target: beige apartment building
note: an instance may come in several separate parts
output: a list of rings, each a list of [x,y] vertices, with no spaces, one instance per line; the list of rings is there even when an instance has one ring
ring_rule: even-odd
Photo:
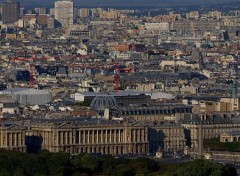
[[[239,111],[240,109],[240,98],[222,98],[218,101],[213,101],[197,100],[193,102],[193,110],[192,108],[193,113],[208,113],[219,112],[224,113],[228,112]]]

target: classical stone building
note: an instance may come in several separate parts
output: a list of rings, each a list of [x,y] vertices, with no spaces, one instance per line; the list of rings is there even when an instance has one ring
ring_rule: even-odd
[[[24,126],[18,125],[14,123],[8,123],[2,122],[4,123],[0,123],[0,148],[10,150],[26,151],[25,139],[25,135],[26,129]]]
[[[56,152],[63,151],[71,154],[88,153],[96,153],[116,155],[121,154],[140,154],[155,153],[160,147],[162,151],[168,151],[172,152],[182,150],[185,146],[186,141],[183,127],[173,122],[169,123],[165,122],[147,122],[131,120],[125,121],[118,121],[90,118],[66,118],[62,119],[45,119],[26,121],[18,121],[17,123],[22,124],[22,126],[12,123],[1,123],[0,140],[0,148],[17,150],[31,152],[37,152],[42,149],[48,150],[51,152]]]
[[[185,114],[191,114],[192,112],[192,108],[191,106],[179,105],[175,104],[177,105],[162,104],[164,105],[146,106],[135,106],[123,107],[119,107],[116,109],[110,109],[110,116],[113,117],[125,117],[139,121],[178,121]]]
[[[222,114],[207,114],[203,114],[193,115],[190,117],[185,118],[180,121],[181,125],[185,128],[185,133],[187,141],[187,142],[193,150],[198,150],[200,146],[199,146],[202,139],[215,138],[220,137],[221,132],[222,133],[226,133],[231,131],[235,131],[239,130],[240,126],[240,118],[237,116]]]
[[[31,130],[27,132],[26,143],[32,151],[40,149],[46,149],[52,152],[64,151],[72,154],[76,154],[85,152],[90,153],[115,154],[127,154],[131,153],[136,154],[143,154],[148,152],[148,130],[146,126],[139,125],[138,123],[121,123],[113,121],[109,121],[93,119],[84,119],[82,120],[65,122],[63,121],[58,121],[50,120],[42,122],[35,123],[31,125]]]
[[[174,152],[176,151],[183,150],[186,145],[186,141],[184,131],[184,126],[183,128],[180,124],[168,123],[159,122],[157,123],[150,123],[148,124],[149,130],[148,128],[149,144],[149,151],[150,153],[154,153],[158,151],[159,149],[162,151]]]
[[[240,140],[240,132],[239,130],[237,131],[231,131],[223,133],[220,134],[220,142],[239,142]]]

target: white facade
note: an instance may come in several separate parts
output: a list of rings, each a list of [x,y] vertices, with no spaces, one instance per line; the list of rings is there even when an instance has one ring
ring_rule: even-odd
[[[75,93],[74,99],[76,100],[74,101],[83,102],[85,98],[85,95],[80,93]]]
[[[49,91],[33,89],[25,88],[10,88],[12,89],[8,89],[1,91],[0,90],[0,95],[10,95],[14,101],[15,100],[18,103],[22,105],[44,105],[52,101],[52,97],[50,92]]]
[[[59,1],[55,2],[55,18],[62,26],[63,27],[68,27],[73,25],[73,2],[71,1],[64,0],[66,1]]]

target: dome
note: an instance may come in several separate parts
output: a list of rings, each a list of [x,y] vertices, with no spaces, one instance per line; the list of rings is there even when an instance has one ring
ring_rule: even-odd
[[[102,96],[98,96],[93,99],[91,103],[90,108],[95,111],[99,114],[103,114],[105,109],[110,109],[115,107],[118,106],[118,103],[115,97],[108,95],[100,95]]]

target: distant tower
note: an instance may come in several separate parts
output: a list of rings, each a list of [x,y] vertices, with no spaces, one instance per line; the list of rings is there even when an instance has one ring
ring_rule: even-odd
[[[151,17],[151,10],[149,10],[148,13],[148,17]]]
[[[2,3],[2,18],[3,24],[10,24],[16,22],[20,17],[20,5],[19,1],[15,0],[4,0]]]
[[[55,2],[55,19],[59,22],[62,27],[68,27],[72,25],[73,25],[73,14],[74,16],[73,2],[70,0],[62,0],[64,1],[59,1]]]

